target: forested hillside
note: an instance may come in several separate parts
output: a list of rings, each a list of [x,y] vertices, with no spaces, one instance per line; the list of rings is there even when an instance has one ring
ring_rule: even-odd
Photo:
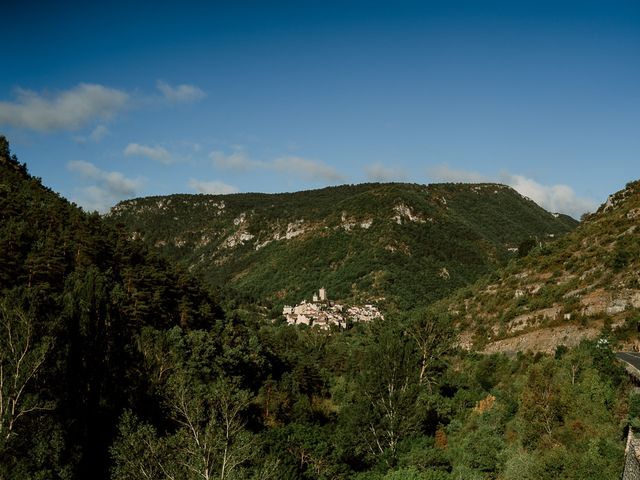
[[[0,141],[0,479],[221,479],[336,480],[617,479],[621,472],[625,427],[640,415],[640,402],[629,398],[630,384],[614,358],[609,337],[557,350],[553,354],[483,355],[461,351],[451,312],[419,309],[389,315],[384,321],[358,324],[347,330],[322,330],[267,322],[244,311],[222,311],[216,299],[186,272],[157,257],[142,244],[93,215],[87,215],[45,187],[10,152],[6,140]]]
[[[516,254],[519,245],[532,239],[544,241],[572,230],[578,222],[568,216],[550,214],[509,187],[495,184],[439,184],[426,186],[411,184],[361,184],[282,194],[182,195],[143,198],[121,202],[107,215],[110,222],[124,225],[133,238],[141,238],[150,246],[202,277],[209,285],[231,287],[246,301],[275,306],[274,311],[279,313],[283,304],[299,302],[323,285],[332,299],[359,302],[376,301],[389,310],[424,306],[494,270]]]
[[[624,189],[614,194],[594,213],[586,217],[576,230],[555,242],[532,248],[529,254],[468,289],[459,292],[454,298],[445,302],[449,311],[454,312],[461,328],[467,330],[466,343],[475,342],[475,347],[514,352],[523,349],[551,352],[559,345],[577,345],[583,338],[596,338],[603,328],[614,333],[628,349],[640,347],[637,334],[640,315],[640,230],[638,224],[640,217],[640,181],[629,182]]]
[[[187,275],[149,252],[142,243],[128,241],[125,234],[105,224],[99,216],[86,214],[42,185],[10,152],[6,139],[0,136],[0,459],[0,479],[55,478],[106,478],[109,459],[108,448],[114,437],[118,420],[125,407],[145,409],[152,397],[146,374],[141,368],[143,358],[136,348],[136,337],[145,328],[223,328],[224,315],[216,300]]]

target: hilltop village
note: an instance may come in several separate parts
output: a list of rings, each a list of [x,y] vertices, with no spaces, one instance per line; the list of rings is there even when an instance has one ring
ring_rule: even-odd
[[[325,287],[319,289],[318,293],[314,293],[310,302],[304,300],[300,303],[294,306],[285,305],[283,309],[283,314],[288,324],[293,325],[303,324],[311,326],[316,326],[322,329],[329,329],[331,325],[335,325],[346,328],[348,322],[367,322],[377,319],[385,319],[376,306],[369,304],[362,306],[353,306],[347,307],[341,304],[328,300]]]

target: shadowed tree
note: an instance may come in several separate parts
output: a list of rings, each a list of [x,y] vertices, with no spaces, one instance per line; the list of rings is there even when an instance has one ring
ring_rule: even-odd
[[[408,326],[406,332],[414,341],[418,349],[420,357],[420,366],[418,380],[419,385],[427,384],[430,392],[435,379],[429,373],[435,365],[446,353],[450,352],[453,347],[456,337],[454,329],[452,328],[450,319],[434,315],[430,315],[423,311],[421,311],[412,317]]]
[[[39,372],[42,368],[52,344],[51,338],[47,337],[36,338],[34,321],[33,317],[19,308],[9,306],[3,302],[0,306],[0,453],[5,449],[15,435],[21,421],[27,417],[39,411],[53,409],[51,402],[42,401],[34,390],[33,385]]]

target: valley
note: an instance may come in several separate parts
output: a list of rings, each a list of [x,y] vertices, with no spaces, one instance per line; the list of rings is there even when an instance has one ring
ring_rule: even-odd
[[[625,434],[640,425],[640,400],[615,351],[637,349],[638,302],[636,209],[640,203],[639,183],[633,182],[581,222],[547,212],[507,187],[491,184],[366,184],[279,195],[171,196],[125,201],[104,217],[82,211],[32,177],[0,137],[0,373],[0,434],[0,478],[103,479],[174,478],[268,479],[303,480],[603,479],[620,477],[624,464]]]

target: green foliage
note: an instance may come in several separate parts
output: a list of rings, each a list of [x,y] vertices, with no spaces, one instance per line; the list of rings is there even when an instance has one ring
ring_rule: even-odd
[[[45,384],[39,378],[47,367],[46,363],[50,361],[53,339],[39,330],[35,313],[26,311],[20,305],[5,299],[0,305],[0,460],[0,478],[16,475],[48,475],[60,451],[61,446],[58,438],[53,438],[49,449],[41,452],[42,456],[38,462],[33,458],[27,459],[18,453],[29,444],[22,437],[40,422],[46,424],[41,433],[52,433],[45,414],[55,409],[56,402],[47,392],[41,390]],[[36,450],[43,447],[41,442],[46,439],[37,434],[31,436],[33,449],[29,453],[34,454]]]
[[[7,140],[0,136],[0,300],[1,310],[0,359],[1,409],[0,478],[108,478],[108,448],[115,435],[115,427],[124,407],[143,409],[147,401],[147,384],[135,367],[137,360],[132,343],[135,334],[145,326],[167,328],[176,325],[189,328],[205,325],[212,327],[223,317],[222,311],[212,296],[184,273],[149,253],[144,245],[129,241],[123,231],[106,225],[99,216],[86,214],[40,184],[10,153]]]
[[[143,471],[144,478],[217,478],[223,479],[242,478],[243,466],[257,454],[255,436],[245,429],[242,414],[249,404],[249,395],[224,379],[203,384],[190,384],[183,372],[176,372],[170,378],[163,392],[165,402],[169,417],[173,420],[175,431],[161,436],[153,426],[139,422],[127,411],[120,422],[119,436],[111,450],[115,464],[113,479],[122,480],[138,478]]]
[[[434,471],[419,471],[414,468],[404,468],[406,469],[396,470],[388,473],[381,479],[386,480],[448,480],[452,478],[448,473],[436,470]]]
[[[630,394],[629,403],[629,417],[630,421],[640,421],[640,395],[634,392]]]
[[[518,249],[518,255],[520,258],[525,257],[530,253],[532,249],[536,247],[539,243],[533,238],[529,238],[525,240],[524,240],[519,244]]]

